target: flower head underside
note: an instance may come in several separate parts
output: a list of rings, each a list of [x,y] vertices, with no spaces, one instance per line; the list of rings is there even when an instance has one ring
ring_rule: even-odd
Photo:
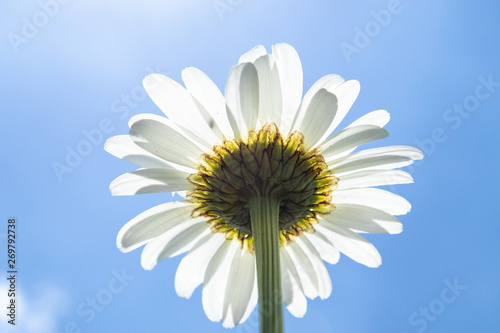
[[[321,77],[304,95],[302,67],[297,52],[289,44],[276,44],[269,55],[263,46],[258,46],[243,55],[230,72],[226,84],[224,95],[204,73],[194,68],[186,68],[182,74],[185,87],[162,75],[149,75],[143,82],[147,93],[167,117],[142,113],[130,119],[130,133],[109,138],[104,148],[111,154],[139,165],[139,169],[120,176],[110,184],[112,195],[170,192],[180,194],[183,199],[151,208],[128,222],[118,233],[117,245],[122,252],[129,252],[145,244],[140,263],[146,269],[151,269],[164,259],[187,252],[178,267],[175,284],[176,292],[183,297],[190,297],[198,285],[203,284],[202,300],[207,317],[214,321],[223,320],[224,327],[231,327],[246,320],[256,305],[258,297],[256,258],[255,219],[263,210],[255,205],[255,198],[267,197],[272,203],[268,212],[276,212],[279,266],[280,273],[273,277],[280,280],[283,302],[294,316],[301,317],[306,313],[307,298],[327,298],[331,292],[331,281],[324,262],[337,263],[340,252],[365,266],[376,267],[381,264],[381,255],[360,233],[396,234],[402,232],[402,223],[394,216],[406,214],[411,206],[404,198],[377,187],[386,185],[410,183],[414,180],[408,173],[398,169],[424,157],[420,150],[406,146],[392,146],[359,150],[364,144],[387,137],[384,127],[390,116],[385,110],[374,111],[337,130],[359,93],[359,82],[331,74]]]
[[[317,149],[304,150],[303,145],[304,141],[302,133],[294,132],[287,138],[283,139],[275,123],[265,125],[257,132],[250,132],[246,140],[226,140],[220,145],[215,146],[212,153],[203,155],[197,173],[190,175],[188,179],[196,188],[188,192],[187,198],[195,205],[193,217],[202,216],[206,218],[213,231],[225,233],[227,238],[238,238],[246,248],[253,251],[253,244],[248,200],[263,193],[269,193],[280,202],[279,223],[281,245],[283,246],[305,231],[314,231],[313,225],[318,222],[316,214],[327,214],[335,207],[331,202],[331,195],[338,181]]]

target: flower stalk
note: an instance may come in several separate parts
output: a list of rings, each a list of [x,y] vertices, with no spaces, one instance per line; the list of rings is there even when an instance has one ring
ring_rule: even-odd
[[[279,246],[279,219],[280,201],[269,193],[260,194],[260,193],[249,200],[249,208],[256,260],[259,303],[260,333],[283,333],[283,319],[280,259]]]

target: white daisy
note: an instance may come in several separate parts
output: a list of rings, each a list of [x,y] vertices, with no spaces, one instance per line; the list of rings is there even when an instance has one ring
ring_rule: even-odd
[[[323,261],[333,264],[339,260],[339,251],[365,266],[376,267],[382,263],[379,253],[360,233],[396,234],[402,232],[402,224],[394,215],[407,214],[411,205],[402,197],[374,187],[393,184],[412,183],[409,173],[394,169],[406,166],[423,157],[418,149],[405,146],[393,146],[352,152],[360,145],[389,136],[382,127],[389,121],[389,114],[384,110],[372,111],[331,136],[357,97],[360,87],[356,80],[346,81],[338,75],[328,75],[320,79],[302,96],[302,67],[296,51],[289,44],[276,44],[269,55],[263,46],[258,46],[242,56],[229,73],[224,96],[210,79],[197,68],[187,68],[181,73],[186,88],[166,77],[158,74],[149,75],[143,82],[146,92],[168,118],[151,114],[141,114],[131,118],[129,135],[114,136],[106,141],[105,150],[117,157],[133,162],[143,168],[117,177],[110,185],[112,195],[131,195],[143,193],[176,192],[186,199],[155,206],[126,223],[117,236],[117,246],[124,253],[146,244],[141,257],[142,266],[149,271],[163,259],[187,252],[176,272],[175,288],[179,296],[189,298],[198,285],[203,284],[202,297],[204,310],[211,321],[223,321],[224,327],[231,327],[246,320],[256,305],[262,281],[281,288],[283,301],[290,313],[298,318],[305,315],[308,298],[328,298],[331,292],[331,280]],[[256,260],[257,254],[265,246],[275,261]]]

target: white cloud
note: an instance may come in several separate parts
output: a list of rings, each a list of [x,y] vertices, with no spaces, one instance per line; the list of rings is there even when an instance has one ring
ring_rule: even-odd
[[[6,308],[10,301],[8,294],[9,286],[3,283],[0,286],[0,319],[0,332],[11,333],[9,332],[22,333],[52,333],[57,332],[58,326],[58,318],[65,313],[69,303],[69,297],[66,291],[58,287],[51,285],[39,285],[40,292],[37,292],[33,295],[25,295],[22,289],[16,288],[16,315],[15,326],[8,323],[9,317],[6,316]]]

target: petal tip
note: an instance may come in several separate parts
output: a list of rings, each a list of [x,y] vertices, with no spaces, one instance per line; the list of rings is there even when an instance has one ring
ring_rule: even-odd
[[[142,266],[144,270],[150,271],[151,270],[156,266],[157,262],[152,260],[142,259],[141,257],[141,266]],[[144,252],[143,253],[144,255]]]

